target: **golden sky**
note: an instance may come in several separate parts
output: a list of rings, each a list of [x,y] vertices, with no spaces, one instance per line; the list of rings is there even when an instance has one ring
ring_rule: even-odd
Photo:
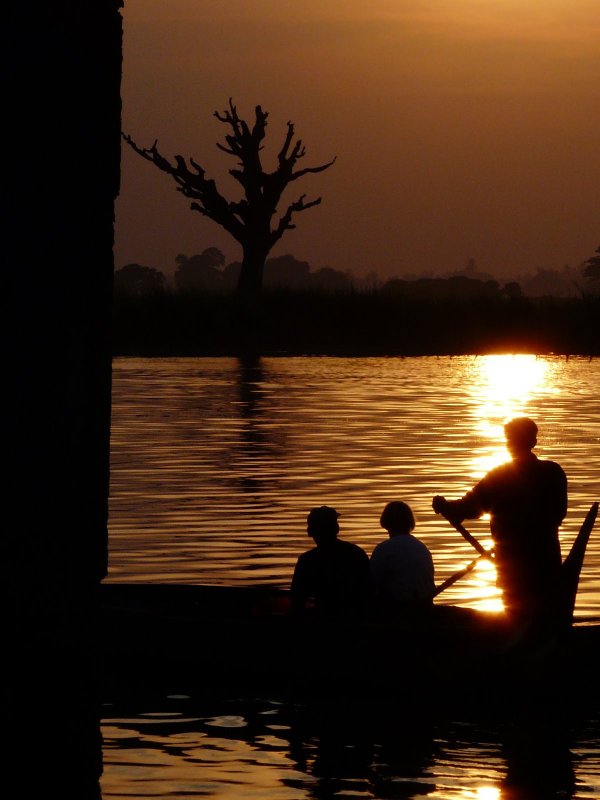
[[[147,147],[158,137],[161,152],[195,157],[226,191],[236,192],[226,175],[233,162],[214,146],[226,130],[211,114],[226,107],[231,95],[241,115],[251,115],[257,103],[270,112],[265,163],[280,144],[289,118],[308,148],[304,166],[339,157],[332,169],[294,184],[288,198],[323,195],[323,204],[298,216],[298,228],[284,236],[273,255],[290,252],[317,268],[326,265],[366,275],[372,268],[382,274],[459,270],[473,256],[481,270],[508,275],[580,263],[600,245],[600,0],[303,0],[124,0],[123,129]],[[193,212],[168,177],[127,149],[123,151],[122,188],[117,207],[115,266],[134,261],[172,272],[177,253],[192,255],[211,245],[221,248],[229,261],[240,257],[238,246],[217,226]]]

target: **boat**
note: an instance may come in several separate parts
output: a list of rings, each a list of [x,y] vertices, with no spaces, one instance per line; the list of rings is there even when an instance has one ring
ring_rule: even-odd
[[[572,621],[579,574],[598,506],[594,504],[563,566],[563,614],[553,629],[526,635],[509,624],[505,615],[435,604],[431,612],[418,618],[382,619],[374,615],[360,619],[313,619],[290,616],[288,590],[269,586],[244,587],[166,584],[105,583],[100,587],[101,669],[103,688],[107,695],[153,690],[172,692],[191,689],[208,693],[237,692],[264,692],[294,696],[362,691],[367,697],[402,695],[406,704],[426,696],[438,703],[449,698],[465,703],[503,702],[508,698],[535,698],[543,702],[560,695],[559,687],[568,682],[570,701],[580,690],[587,703],[600,701],[597,681],[588,681],[600,652],[600,617]]]

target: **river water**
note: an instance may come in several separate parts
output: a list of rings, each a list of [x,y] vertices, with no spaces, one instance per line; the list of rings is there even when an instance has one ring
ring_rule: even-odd
[[[591,503],[600,498],[600,360],[498,355],[448,358],[269,358],[250,363],[232,359],[117,359],[114,364],[109,581],[199,583],[229,585],[288,585],[297,555],[313,543],[306,538],[305,517],[311,506],[329,504],[340,512],[341,535],[370,551],[385,535],[377,521],[386,501],[402,498],[412,506],[417,520],[416,533],[432,551],[438,584],[473,559],[473,550],[446,522],[431,512],[432,495],[460,496],[490,468],[507,459],[501,424],[514,415],[532,416],[539,424],[538,456],[560,461],[569,478],[569,511],[560,534],[565,556]],[[600,797],[597,722],[588,719],[572,730],[564,726],[548,740],[546,724],[515,747],[515,730],[462,720],[439,722],[420,732],[415,747],[404,739],[399,723],[370,736],[353,735],[351,723],[323,728],[269,697],[250,703],[232,698],[230,706],[207,709],[189,697],[155,700],[133,712],[107,708],[104,721],[105,755],[104,798],[195,797],[223,798],[422,797],[508,798],[511,776],[524,774],[516,753],[529,752],[529,776],[553,778],[552,788],[518,797]],[[492,566],[485,562],[439,597],[438,601],[489,610],[502,607]],[[600,538],[596,529],[588,547],[575,613],[580,620],[600,616]],[[490,543],[486,519],[469,524],[470,531],[486,545]],[[548,766],[552,760],[561,767],[558,778]]]

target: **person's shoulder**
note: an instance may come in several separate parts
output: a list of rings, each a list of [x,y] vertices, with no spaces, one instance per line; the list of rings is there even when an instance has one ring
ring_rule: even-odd
[[[539,459],[538,462],[544,471],[557,477],[566,477],[564,470],[557,462],[547,459],[543,460]]]
[[[487,497],[489,491],[494,491],[496,487],[511,479],[510,478],[513,473],[513,463],[509,461],[497,466],[488,471],[475,485],[472,490],[468,493],[467,497],[482,498]]]
[[[410,535],[409,537],[405,537],[409,540],[407,543],[407,547],[410,547],[411,552],[420,556],[432,558],[431,553],[429,549],[425,543],[414,535]]]
[[[375,545],[371,554],[380,553],[390,548],[391,538],[386,539],[382,540]]]
[[[481,479],[480,483],[497,480],[502,478],[514,472],[515,466],[514,461],[510,460],[503,463],[493,468]]]
[[[549,459],[538,459],[539,464],[544,464],[547,469],[551,469],[558,472],[564,472],[563,468],[559,463]]]
[[[385,559],[389,556],[392,549],[390,544],[392,540],[388,538],[377,543],[374,547],[371,553],[370,560],[375,563]]]
[[[318,553],[318,547],[313,547],[298,556],[297,563],[300,564],[304,564],[309,563],[317,557]]]
[[[415,548],[429,552],[429,548],[427,546],[422,540],[417,537],[411,534],[410,538],[411,540],[414,544],[413,545]]]
[[[338,539],[338,542],[345,552],[358,558],[368,558],[366,551],[358,545],[352,542],[346,540]]]

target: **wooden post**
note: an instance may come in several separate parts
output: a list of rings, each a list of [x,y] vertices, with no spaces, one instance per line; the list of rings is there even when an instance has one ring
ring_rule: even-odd
[[[5,231],[3,236],[9,292],[5,350],[5,394],[9,400],[6,418],[4,538],[7,560],[3,578],[9,589],[8,622],[15,719],[26,722],[28,739],[36,739],[36,723],[42,731],[27,778],[42,777],[62,796],[69,796],[66,784],[56,785],[41,765],[66,771],[56,780],[93,780],[99,762],[93,666],[95,589],[106,571],[111,373],[111,306],[112,298],[114,202],[118,192],[120,156],[121,0],[26,0],[10,4],[4,13],[5,53],[4,144]],[[70,755],[61,760],[53,757],[57,745]]]

